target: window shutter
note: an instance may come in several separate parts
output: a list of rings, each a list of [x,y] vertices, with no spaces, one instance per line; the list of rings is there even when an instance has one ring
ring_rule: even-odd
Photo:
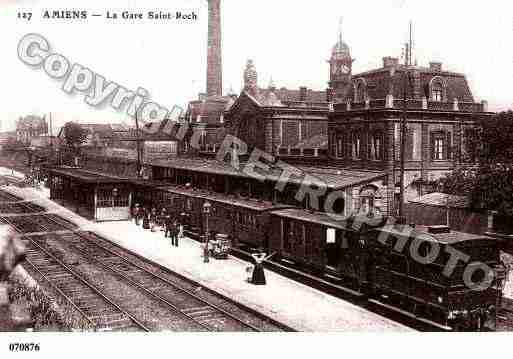
[[[447,131],[446,134],[446,140],[445,153],[445,157],[448,161],[449,160],[452,158],[452,149],[451,132]]]
[[[435,135],[432,131],[430,134],[430,144],[431,160],[434,160],[435,158]]]
[[[413,133],[414,129],[411,127],[407,127],[406,131],[405,148],[405,159],[408,160],[412,160],[413,158]]]

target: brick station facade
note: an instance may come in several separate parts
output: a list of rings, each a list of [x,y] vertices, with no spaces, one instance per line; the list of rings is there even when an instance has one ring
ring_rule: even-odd
[[[435,189],[431,186],[436,180],[458,167],[472,165],[471,160],[466,155],[466,138],[469,132],[474,130],[478,119],[493,116],[488,110],[486,102],[476,103],[473,97],[464,75],[443,70],[441,63],[431,63],[429,68],[400,65],[397,59],[384,58],[383,68],[353,76],[352,92],[346,101],[335,104],[329,114],[328,130],[329,134],[329,157],[332,164],[354,168],[361,168],[385,171],[388,176],[387,184],[374,190],[386,197],[390,209],[397,209],[400,178],[401,141],[401,123],[406,115],[405,152],[405,169],[404,180],[406,201],[417,197]]]

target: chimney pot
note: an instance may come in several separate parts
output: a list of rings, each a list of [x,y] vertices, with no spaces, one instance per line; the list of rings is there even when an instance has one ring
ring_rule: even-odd
[[[440,62],[430,62],[430,68],[432,71],[441,72],[442,70],[442,63]]]
[[[333,100],[333,91],[331,87],[330,87],[326,89],[326,101],[328,102],[332,102]]]
[[[484,100],[481,102],[482,106],[482,111],[484,112],[488,112],[488,102],[485,100]]]
[[[399,60],[398,58],[390,57],[384,57],[383,60],[383,66],[384,68],[388,68],[397,67],[399,64]]]
[[[306,101],[307,95],[307,87],[302,87],[304,86],[300,87],[300,96],[299,101]]]

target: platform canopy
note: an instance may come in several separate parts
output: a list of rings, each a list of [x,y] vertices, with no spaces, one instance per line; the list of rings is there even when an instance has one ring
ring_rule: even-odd
[[[86,170],[80,168],[64,167],[60,167],[49,170],[50,183],[50,195],[52,199],[62,203],[63,205],[71,207],[80,214],[98,221],[125,220],[130,218],[130,208],[132,193],[132,184],[128,178],[118,177]]]
[[[289,178],[288,181],[300,185],[309,180],[314,184],[317,182],[323,182],[329,189],[337,190],[349,188],[386,178],[385,172],[381,171],[376,171],[358,170],[335,167],[324,166],[312,167],[304,166],[291,166],[294,170],[294,175]],[[177,169],[200,173],[249,178],[253,177],[242,170],[246,167],[246,163],[241,162],[239,168],[235,168],[228,163],[216,160],[204,159],[174,158],[174,159],[163,161],[153,161],[150,165],[160,167]],[[257,173],[263,176],[270,181],[278,181],[284,170],[277,166],[271,165],[268,170],[263,170],[256,166],[252,169]]]

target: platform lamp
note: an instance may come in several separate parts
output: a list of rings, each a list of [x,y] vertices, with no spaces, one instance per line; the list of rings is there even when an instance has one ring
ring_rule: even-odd
[[[115,207],[115,203],[117,196],[118,198],[119,191],[117,187],[114,187],[112,190],[112,207]]]
[[[212,205],[211,204],[208,200],[206,200],[203,205],[203,212],[205,216],[206,225],[205,226],[205,238],[206,236],[204,251],[204,262],[207,263],[209,262],[209,233],[208,222],[211,210]]]
[[[57,146],[57,148],[55,148],[55,157],[56,157],[55,159],[57,166],[60,166],[60,150]]]

